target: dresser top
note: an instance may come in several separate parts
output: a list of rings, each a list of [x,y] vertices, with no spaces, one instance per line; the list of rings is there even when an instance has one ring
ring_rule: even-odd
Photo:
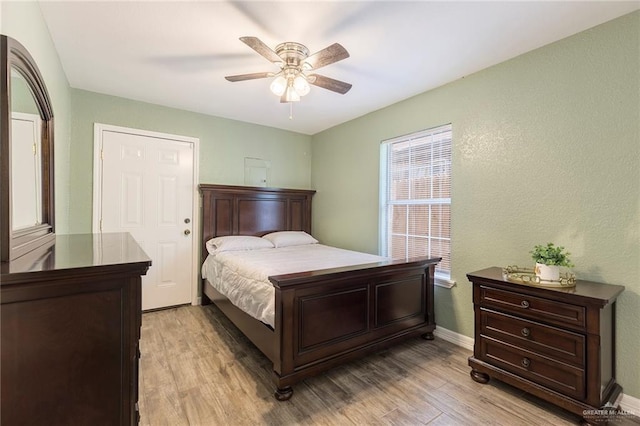
[[[544,287],[521,283],[512,282],[505,279],[502,268],[498,267],[492,267],[467,274],[468,279],[474,283],[479,280],[486,281],[524,293],[536,295],[542,295],[546,297],[558,300],[562,300],[568,298],[578,298],[591,303],[603,306],[614,301],[620,293],[624,290],[625,286],[607,284],[583,280],[576,280],[576,287]]]
[[[151,264],[151,260],[129,233],[104,233],[102,234],[86,234],[56,235],[55,244],[45,250],[38,250],[20,257],[10,262],[2,263],[1,268],[2,277],[0,284],[4,285],[28,280],[39,279],[43,276],[49,277],[73,273],[94,271],[92,273],[110,271],[138,269],[143,275]]]

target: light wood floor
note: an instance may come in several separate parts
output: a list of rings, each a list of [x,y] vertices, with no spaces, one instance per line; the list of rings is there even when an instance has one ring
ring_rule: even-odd
[[[224,316],[214,305],[204,306],[188,306],[143,314],[142,323],[139,400],[142,426],[171,425],[288,425],[292,424],[317,425],[479,425],[577,425],[579,418],[495,380],[486,385],[479,384],[470,379],[467,359],[471,352],[440,339],[425,341],[419,338],[329,371],[295,385],[292,400],[280,403],[272,397],[271,364]]]

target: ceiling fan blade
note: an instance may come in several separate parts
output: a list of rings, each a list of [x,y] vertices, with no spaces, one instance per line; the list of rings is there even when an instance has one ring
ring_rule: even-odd
[[[309,56],[304,62],[310,65],[313,69],[317,69],[325,66],[339,61],[347,58],[350,56],[346,49],[338,43],[335,43]]]
[[[335,92],[342,94],[346,93],[351,89],[352,85],[348,83],[317,74],[312,74],[308,76],[308,82],[313,85]]]
[[[225,79],[231,82],[235,82],[255,79],[266,78],[274,76],[274,73],[270,72],[262,72],[258,73],[254,73],[238,75],[226,76]]]
[[[250,37],[240,37],[240,40],[266,59],[275,64],[282,63],[282,59],[277,55],[275,51],[270,48],[264,43],[256,37]]]

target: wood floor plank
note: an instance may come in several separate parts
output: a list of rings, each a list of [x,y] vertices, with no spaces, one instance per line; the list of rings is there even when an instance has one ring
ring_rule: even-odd
[[[293,398],[285,403],[273,399],[272,365],[229,321],[214,305],[204,306],[188,306],[143,314],[140,368],[140,394],[141,426],[170,425],[212,426],[221,425],[403,425],[428,424],[433,426],[450,425],[577,425],[579,419],[571,414],[496,380],[484,386],[470,379],[467,359],[471,352],[440,339],[427,341],[417,338],[333,369],[295,385]]]
[[[398,408],[386,414],[382,419],[387,425],[404,425],[409,426],[426,424],[437,417],[440,413],[439,411],[429,412],[429,415],[413,410],[408,411],[404,409]]]
[[[156,426],[173,426],[190,425],[183,409],[183,406],[175,388],[169,387],[164,388],[160,388],[153,392],[147,392],[145,389],[145,397],[144,411],[140,412],[141,418],[150,425]]]
[[[443,413],[433,420],[428,423],[429,426],[450,426],[454,425],[459,426],[476,426],[477,423],[470,421],[462,421],[458,419],[451,417],[445,413]]]

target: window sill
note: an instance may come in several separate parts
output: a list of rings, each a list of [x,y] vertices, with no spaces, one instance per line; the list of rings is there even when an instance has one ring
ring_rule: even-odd
[[[445,277],[441,277],[437,276],[435,278],[435,286],[446,288],[451,288],[455,286],[456,285],[455,281]]]

